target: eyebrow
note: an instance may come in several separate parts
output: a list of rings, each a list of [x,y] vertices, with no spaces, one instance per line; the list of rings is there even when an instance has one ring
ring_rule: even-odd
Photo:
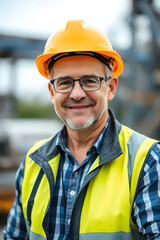
[[[85,74],[79,77],[74,78],[76,79],[77,78],[87,77],[89,77],[98,76],[96,74]],[[74,79],[73,77],[69,75],[64,75],[66,76],[61,76],[57,78],[54,79],[62,79],[69,78]]]

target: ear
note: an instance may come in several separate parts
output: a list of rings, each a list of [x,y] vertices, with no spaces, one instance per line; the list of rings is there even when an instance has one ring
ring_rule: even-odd
[[[109,80],[108,91],[108,101],[111,101],[114,97],[115,96],[118,84],[118,78],[116,77],[114,77]]]
[[[54,103],[54,92],[53,87],[51,83],[48,83],[48,89],[50,93],[52,102],[53,105]]]

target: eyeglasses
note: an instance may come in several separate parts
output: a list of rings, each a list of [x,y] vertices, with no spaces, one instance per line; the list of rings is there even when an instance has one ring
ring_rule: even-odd
[[[101,86],[101,82],[104,80],[106,81],[110,79],[111,78],[110,76],[108,77],[89,76],[84,76],[82,77],[77,79],[73,79],[69,77],[59,78],[51,80],[50,81],[53,85],[55,91],[59,93],[66,93],[71,92],[74,87],[75,81],[79,81],[79,83],[81,87],[84,91],[94,91],[99,90]]]

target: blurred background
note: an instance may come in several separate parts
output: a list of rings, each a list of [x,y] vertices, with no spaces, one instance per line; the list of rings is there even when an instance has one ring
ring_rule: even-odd
[[[43,52],[44,46],[46,41],[52,32],[64,27],[67,19],[83,19],[87,24],[95,26],[106,34],[112,43],[113,46],[121,56],[124,62],[124,70],[119,79],[119,86],[117,94],[114,100],[110,103],[110,107],[113,109],[118,120],[122,123],[142,133],[160,140],[160,0],[76,0],[30,0],[26,1],[18,0],[0,0],[0,219],[1,229],[6,220],[6,216],[12,204],[14,196],[14,182],[16,170],[22,158],[30,146],[36,141],[53,135],[60,129],[62,125],[55,113],[49,97],[47,86],[47,80],[40,75],[36,69],[35,60],[37,56]]]

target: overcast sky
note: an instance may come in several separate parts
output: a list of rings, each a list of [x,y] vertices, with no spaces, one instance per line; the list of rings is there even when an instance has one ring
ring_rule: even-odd
[[[130,42],[128,27],[127,23],[132,7],[132,0],[26,0],[28,1],[20,0],[0,0],[0,33],[23,36],[29,36],[39,38],[47,39],[51,33],[65,26],[66,21],[70,19],[83,19],[88,24],[96,27],[107,35],[108,35],[113,44],[117,44],[119,48],[125,48],[129,46]],[[27,60],[23,61],[18,61],[16,66],[17,66],[16,72],[17,80],[16,91],[19,97],[25,97],[36,96],[42,95],[42,99],[48,99],[47,94],[46,81],[38,72],[35,65],[35,60]],[[0,94],[8,93],[10,84],[9,80],[10,76],[10,67],[5,60],[0,61]]]
[[[0,14],[1,18],[0,25],[0,31],[14,33],[23,34],[27,35],[30,34],[42,36],[46,36],[62,26],[69,19],[84,19],[87,23],[99,28],[100,30],[104,31],[108,31],[112,28],[118,26],[121,22],[123,17],[130,13],[132,5],[132,0],[26,0],[28,1],[20,0],[11,0],[3,1],[5,0],[0,0]]]

